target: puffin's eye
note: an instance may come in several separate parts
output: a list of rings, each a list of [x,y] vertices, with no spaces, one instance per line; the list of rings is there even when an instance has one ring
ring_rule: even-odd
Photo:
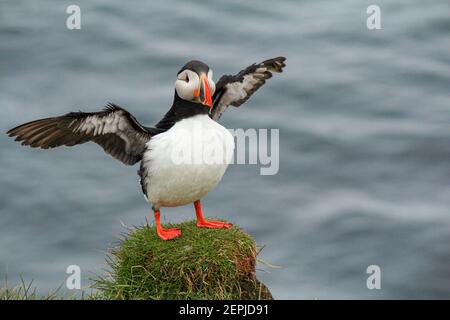
[[[185,71],[184,71],[180,73],[177,78],[179,79],[177,80],[183,80],[181,81],[189,82],[189,77],[187,72]]]

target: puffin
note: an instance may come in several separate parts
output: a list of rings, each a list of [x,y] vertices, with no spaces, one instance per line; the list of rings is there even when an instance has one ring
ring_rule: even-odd
[[[8,131],[7,135],[27,146],[34,148],[50,149],[61,146],[72,146],[90,142],[96,143],[109,155],[127,165],[134,165],[140,162],[138,173],[142,191],[153,212],[157,235],[164,240],[170,240],[181,236],[181,230],[177,228],[164,228],[161,224],[160,209],[164,207],[175,207],[190,204],[194,205],[198,228],[230,228],[233,224],[222,221],[213,221],[205,219],[200,200],[218,184],[232,160],[234,151],[234,139],[229,130],[219,124],[218,120],[229,106],[239,107],[275,73],[281,73],[285,65],[286,57],[277,57],[253,64],[234,75],[223,75],[215,84],[212,70],[207,64],[196,60],[187,62],[177,73],[173,103],[170,109],[158,123],[152,127],[147,127],[139,123],[133,115],[124,108],[114,103],[109,103],[99,112],[71,112],[64,115],[36,120],[18,126]]]

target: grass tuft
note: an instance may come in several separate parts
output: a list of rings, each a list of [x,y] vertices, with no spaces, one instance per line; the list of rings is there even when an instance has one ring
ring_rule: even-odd
[[[94,279],[93,287],[98,289],[99,298],[104,299],[272,299],[270,292],[262,283],[257,280],[255,271],[257,251],[254,240],[246,233],[235,226],[229,229],[214,229],[198,228],[195,221],[188,221],[178,225],[168,224],[164,228],[180,227],[182,231],[182,237],[169,241],[164,241],[157,237],[154,227],[147,226],[132,228],[124,235],[119,246],[111,250],[107,259],[110,269],[105,276],[100,276]]]
[[[45,295],[37,293],[36,289],[33,285],[33,280],[27,284],[22,277],[20,277],[21,283],[15,286],[16,287],[9,288],[7,278],[6,278],[4,287],[0,287],[0,300],[53,300],[57,298],[57,294],[60,288],[56,290]]]

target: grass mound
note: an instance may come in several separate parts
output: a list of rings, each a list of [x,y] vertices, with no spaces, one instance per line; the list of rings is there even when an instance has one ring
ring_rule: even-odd
[[[194,220],[177,225],[169,224],[164,228],[180,227],[182,231],[182,237],[169,241],[164,241],[157,237],[154,227],[145,226],[132,229],[124,238],[119,247],[113,249],[108,259],[108,263],[111,269],[107,276],[96,279],[94,285],[103,299],[272,299],[270,292],[265,286],[256,279],[255,271],[256,261],[256,248],[254,240],[242,230],[234,226],[230,229],[212,229],[198,228]]]

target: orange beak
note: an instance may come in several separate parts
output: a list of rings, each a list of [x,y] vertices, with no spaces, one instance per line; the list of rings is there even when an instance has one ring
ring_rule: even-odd
[[[207,77],[203,74],[200,77],[200,85],[199,89],[194,91],[194,96],[199,98],[202,104],[207,106],[211,108],[212,106],[212,99],[210,86],[209,86]]]

